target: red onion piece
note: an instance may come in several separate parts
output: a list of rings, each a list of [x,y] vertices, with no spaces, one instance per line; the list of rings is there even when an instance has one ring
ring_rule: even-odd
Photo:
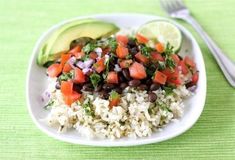
[[[94,60],[90,59],[89,59],[85,61],[84,64],[85,67],[83,68],[90,68],[91,66],[94,62]]]
[[[86,68],[84,62],[80,61],[79,60],[76,64],[76,66],[77,66],[82,69]]]

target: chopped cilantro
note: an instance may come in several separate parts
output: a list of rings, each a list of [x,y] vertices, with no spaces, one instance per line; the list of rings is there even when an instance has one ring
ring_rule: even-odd
[[[152,77],[153,76],[155,71],[156,71],[156,67],[155,64],[151,64],[146,68],[146,72],[149,77]]]
[[[173,86],[164,86],[163,88],[165,91],[166,95],[172,94],[173,93],[173,89],[175,89],[175,87]]]
[[[117,46],[117,42],[115,38],[112,37],[108,39],[108,44],[111,49],[111,52],[114,52],[116,50]]]
[[[115,91],[112,91],[110,94],[110,98],[113,99],[119,98],[120,95],[118,95],[120,94]]]
[[[92,109],[92,105],[90,100],[85,101],[82,105],[82,107],[83,107],[86,114],[90,116],[94,117],[94,111]]]
[[[164,52],[165,55],[168,56],[169,56],[173,53],[174,53],[173,49],[174,47],[169,44],[171,43],[167,42],[165,51]]]
[[[159,61],[158,62],[158,68],[157,66],[158,70],[164,70],[166,67],[165,62]]]
[[[90,79],[93,86],[96,87],[98,86],[98,84],[101,80],[101,76],[95,73],[94,73],[90,75]]]
[[[174,54],[173,48],[175,47],[171,46],[169,42],[167,42],[166,47],[166,48],[163,54],[165,57],[165,63],[166,67],[169,67],[171,69],[175,68],[175,66],[176,66],[174,61],[171,56],[173,54]]]
[[[85,45],[82,50],[83,50],[84,53],[87,54],[91,52],[91,51],[95,51],[93,50],[98,46],[94,43],[89,43]]]
[[[176,65],[175,64],[174,60],[170,57],[166,57],[166,66],[170,68],[171,69],[175,68]]]
[[[140,51],[141,49],[141,54],[145,55],[146,57],[150,57],[150,54],[153,49],[145,45],[141,45]]]
[[[116,55],[112,53],[111,53],[109,58],[108,59],[105,63],[106,68],[105,71],[102,76],[103,76],[103,77],[105,80],[109,71],[109,69],[110,65],[109,67],[110,61],[111,63],[114,59]]]
[[[84,61],[88,60],[90,58],[88,54],[85,54],[85,56],[81,57],[81,60]]]
[[[44,109],[48,110],[51,106],[52,107],[55,102],[56,101],[50,100],[44,107]]]
[[[69,71],[71,72],[61,74],[58,78],[59,83],[60,82],[63,81],[67,81],[73,78],[74,72],[73,71]]]

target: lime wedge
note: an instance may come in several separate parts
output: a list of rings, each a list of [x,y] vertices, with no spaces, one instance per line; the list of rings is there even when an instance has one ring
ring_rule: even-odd
[[[136,32],[144,36],[154,42],[160,42],[166,45],[168,41],[172,47],[173,45],[175,53],[176,51],[177,53],[180,49],[182,41],[182,36],[180,30],[173,24],[167,21],[161,20],[156,20],[147,23],[141,26]]]

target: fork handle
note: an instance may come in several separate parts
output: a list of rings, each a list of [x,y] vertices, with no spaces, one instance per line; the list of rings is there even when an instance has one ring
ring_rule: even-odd
[[[231,86],[235,87],[235,64],[229,57],[225,55],[222,51],[215,43],[210,37],[203,29],[200,25],[192,16],[188,15],[184,17],[182,17],[182,18],[192,25],[197,32],[198,32],[201,37],[205,42],[210,50],[212,54],[216,60],[226,78],[231,85]]]

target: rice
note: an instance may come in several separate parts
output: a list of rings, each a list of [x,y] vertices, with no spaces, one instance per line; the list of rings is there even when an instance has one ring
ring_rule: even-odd
[[[51,90],[51,99],[54,103],[49,114],[46,118],[46,121],[50,126],[58,128],[58,132],[65,132],[69,129],[73,128],[77,130],[77,133],[83,137],[90,138],[101,138],[118,139],[124,137],[131,137],[133,138],[150,136],[154,132],[161,131],[163,126],[171,122],[171,123],[175,122],[178,118],[182,117],[184,109],[183,99],[191,95],[191,92],[184,86],[178,86],[170,95],[160,88],[154,92],[158,97],[155,103],[149,102],[147,91],[141,91],[128,87],[124,90],[119,105],[109,109],[109,100],[102,99],[97,96],[87,93],[86,100],[91,101],[92,105],[91,112],[92,110],[93,115],[87,113],[85,108],[78,102],[74,103],[69,107],[65,105],[61,94],[60,90]]]

